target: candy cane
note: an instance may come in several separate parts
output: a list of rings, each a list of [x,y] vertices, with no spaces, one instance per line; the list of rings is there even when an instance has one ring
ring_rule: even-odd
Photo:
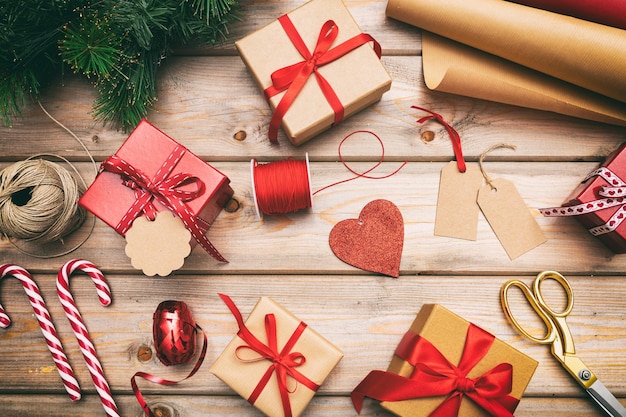
[[[81,397],[79,384],[74,375],[74,373],[65,354],[48,310],[42,297],[39,289],[29,273],[24,269],[18,266],[11,264],[4,264],[0,266],[0,279],[8,275],[10,275],[20,280],[23,286],[33,308],[42,332],[57,368],[62,379],[66,390],[72,401],[78,401]],[[5,328],[9,326],[11,322],[2,305],[0,305],[0,327]]]
[[[104,375],[103,369],[97,356],[95,348],[69,289],[69,276],[78,269],[90,276],[95,284],[100,302],[104,306],[108,306],[111,302],[111,293],[105,278],[100,270],[90,262],[83,260],[70,260],[62,267],[57,276],[57,288],[58,296],[73,329],[93,381],[107,415],[111,417],[119,417],[117,406],[112,397],[109,385]]]

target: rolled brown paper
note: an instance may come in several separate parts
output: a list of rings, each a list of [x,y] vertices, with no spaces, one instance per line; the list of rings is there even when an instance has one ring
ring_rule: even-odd
[[[626,103],[626,83],[623,78],[626,71],[626,31],[501,0],[389,0],[386,12],[388,16],[442,36],[570,83]]]

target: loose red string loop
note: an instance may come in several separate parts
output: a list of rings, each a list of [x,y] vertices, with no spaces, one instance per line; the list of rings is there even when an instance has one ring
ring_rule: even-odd
[[[461,140],[459,133],[449,124],[445,121],[441,115],[430,110],[414,105],[410,107],[413,108],[424,111],[430,114],[429,116],[424,116],[416,121],[421,124],[429,120],[435,120],[445,127],[452,142],[454,152],[457,162],[457,166],[460,172],[464,173],[466,170],[466,166],[462,151]]]
[[[274,110],[270,123],[268,135],[272,143],[277,143],[278,130],[284,116],[304,86],[310,76],[314,74],[320,88],[334,113],[334,124],[340,123],[344,116],[344,107],[329,82],[319,73],[318,68],[339,58],[358,47],[372,41],[375,53],[381,58],[381,48],[377,41],[369,35],[361,33],[330,49],[337,36],[339,29],[333,20],[326,21],[322,27],[315,47],[311,54],[288,15],[283,15],[278,20],[294,46],[305,60],[280,69],[271,74],[272,84],[264,92],[267,100],[279,93],[286,92]]]
[[[383,163],[385,155],[384,144],[381,138],[373,132],[368,130],[358,130],[349,134],[343,138],[338,147],[338,154],[343,165],[347,169],[356,176],[347,179],[338,181],[334,183],[325,186],[312,193],[315,195],[320,192],[334,186],[360,178],[375,179],[383,179],[391,177],[400,171],[407,163],[405,160],[396,170],[389,174],[378,176],[367,175]],[[341,150],[342,146],[349,138],[358,133],[366,133],[375,137],[381,146],[381,155],[377,163],[370,168],[363,172],[359,172],[349,166],[344,157]]]

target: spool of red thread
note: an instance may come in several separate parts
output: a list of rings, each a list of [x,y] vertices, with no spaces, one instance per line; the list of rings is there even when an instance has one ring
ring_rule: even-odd
[[[255,159],[251,159],[251,177],[253,196],[257,217],[261,218],[263,214],[271,215],[292,213],[312,207],[312,198],[310,168],[307,152],[304,160],[298,160],[291,158],[268,163],[258,163]]]

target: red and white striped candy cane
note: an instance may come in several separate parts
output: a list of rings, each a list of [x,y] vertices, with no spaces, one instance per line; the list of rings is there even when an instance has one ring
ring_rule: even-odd
[[[78,401],[81,397],[79,385],[58,337],[50,315],[37,285],[30,274],[24,269],[18,266],[11,264],[4,264],[0,266],[0,279],[10,275],[20,280],[29,299],[40,326],[40,327],[58,371],[63,381],[66,390],[72,401]],[[0,305],[0,327],[5,328],[9,326],[11,322],[2,305]]]
[[[111,302],[111,292],[104,276],[98,268],[88,261],[75,259],[67,262],[60,270],[57,277],[57,290],[59,298],[73,329],[94,383],[107,416],[114,417],[119,417],[118,410],[111,394],[110,388],[90,337],[73,297],[69,289],[69,277],[77,269],[89,275],[95,284],[101,305],[108,306]]]

